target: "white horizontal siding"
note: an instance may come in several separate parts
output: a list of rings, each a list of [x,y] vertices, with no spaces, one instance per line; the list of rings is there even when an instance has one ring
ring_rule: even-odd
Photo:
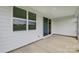
[[[37,26],[36,25],[37,29],[35,30],[30,30],[26,31],[28,30],[24,31],[17,31],[13,32],[13,25],[12,27],[13,23],[12,11],[13,13],[12,8],[13,7],[0,7],[0,52],[6,52],[17,48],[27,44],[35,41],[38,40],[43,37],[43,20],[42,16],[37,14],[37,22],[36,20],[37,24],[36,22]],[[24,8],[27,9],[28,11],[28,8]],[[31,9],[30,8],[30,10],[31,10]],[[32,11],[33,11],[33,10],[32,9]],[[35,12],[35,11],[34,10],[34,12]]]

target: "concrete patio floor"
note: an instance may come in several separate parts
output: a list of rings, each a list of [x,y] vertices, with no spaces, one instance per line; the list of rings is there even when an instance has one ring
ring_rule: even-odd
[[[77,38],[68,37],[56,35],[52,35],[52,36],[45,38],[39,41],[33,43],[25,46],[23,47],[10,52],[11,53],[77,53],[77,51],[75,51],[79,49],[78,46],[78,40],[75,39]]]

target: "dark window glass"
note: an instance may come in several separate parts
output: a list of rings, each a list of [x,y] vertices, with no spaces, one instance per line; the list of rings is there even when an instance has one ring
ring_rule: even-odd
[[[28,12],[28,19],[31,20],[36,20],[36,14],[31,12]]]
[[[26,19],[26,10],[20,8],[14,7],[13,8],[13,17],[21,18]]]
[[[29,21],[29,30],[31,30],[36,29],[36,22]]]
[[[31,30],[37,29],[36,28],[36,14],[31,12],[28,12],[28,16],[29,22],[28,20],[29,25],[28,23],[28,29]]]
[[[22,20],[13,19],[13,31],[17,31],[26,30],[26,21]]]

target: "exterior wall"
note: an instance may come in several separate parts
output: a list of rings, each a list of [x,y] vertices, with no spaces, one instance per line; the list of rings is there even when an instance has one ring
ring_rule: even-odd
[[[35,12],[37,14],[37,18],[36,23],[37,21],[36,25],[37,29],[35,30],[31,30],[21,31],[17,31],[13,32],[13,14],[12,16],[13,12],[13,7],[7,6],[5,7],[0,7],[0,52],[8,52],[9,51],[17,48],[25,45],[38,40],[42,38],[43,38],[43,15],[42,15],[39,13],[35,11],[28,7],[20,7],[18,8],[22,8],[28,11]]]
[[[77,18],[72,16],[64,18],[60,18],[53,20],[54,26],[54,33],[57,34],[67,35],[72,36],[77,36]]]
[[[29,11],[33,12],[37,14],[36,27],[38,29],[34,30],[30,30],[22,31],[17,31],[13,32],[13,7],[8,6],[10,7],[5,6],[7,7],[0,7],[0,52],[7,52],[14,49],[18,48],[25,45],[38,40],[42,38],[44,38],[43,35],[43,16],[45,16],[40,13],[28,7],[20,7],[18,8],[22,8],[28,11]],[[76,36],[76,18],[74,17],[71,17],[67,18],[60,18],[53,20],[52,21],[52,35],[53,33],[57,34],[61,34],[65,35]],[[50,36],[49,34],[48,36]]]

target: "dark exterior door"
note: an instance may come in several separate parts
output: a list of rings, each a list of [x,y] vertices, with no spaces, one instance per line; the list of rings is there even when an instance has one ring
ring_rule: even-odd
[[[51,34],[51,19],[49,19],[49,34]]]
[[[43,36],[45,36],[49,34],[49,29],[48,22],[48,18],[43,17]]]

